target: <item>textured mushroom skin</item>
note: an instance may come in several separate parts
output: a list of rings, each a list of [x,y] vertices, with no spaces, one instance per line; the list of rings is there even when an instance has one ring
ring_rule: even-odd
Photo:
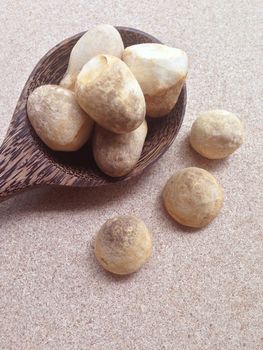
[[[105,269],[113,273],[123,275],[132,273],[140,269],[150,256],[152,251],[152,244],[151,235],[143,221],[133,216],[120,216],[107,220],[106,222],[101,228],[97,234],[95,241],[95,254],[98,261]]]
[[[66,88],[74,90],[74,88],[78,73],[79,73],[82,68],[90,59],[99,54],[109,54],[121,58],[124,48],[123,42],[119,33],[112,25],[103,24],[90,29],[84,34],[77,42],[73,48],[70,55],[68,67],[66,72],[63,78],[60,83],[60,85]]]
[[[174,107],[180,95],[183,86],[185,81],[185,79],[181,79],[183,80],[180,80],[174,85],[168,89],[153,96],[147,95],[148,94],[145,95],[146,107],[146,114],[154,118],[157,117],[161,117],[167,115]]]
[[[197,228],[205,226],[211,222],[218,214],[222,206],[224,197],[223,190],[215,178],[210,173],[203,169],[194,167],[191,167],[180,170],[167,181],[163,191],[163,199],[164,205],[167,211],[172,217],[176,221],[184,225]]]
[[[138,128],[145,118],[146,111],[145,100],[141,89],[136,79],[124,62],[117,58],[109,55],[98,55],[89,61],[82,69],[78,76],[75,88],[77,100],[82,108],[100,125],[106,129],[116,133],[128,133]]]
[[[187,75],[188,65],[188,59],[186,54],[184,51],[164,45],[152,43],[147,43],[130,46],[126,48],[123,53],[123,60],[129,67],[135,76],[139,83],[145,96],[147,113],[150,117],[161,117],[167,115],[173,108],[177,101]]]
[[[244,138],[244,126],[241,120],[233,113],[223,110],[211,110],[201,114],[195,121],[192,126],[190,136],[190,145],[200,154],[209,159],[221,159],[230,155],[242,145]]]
[[[147,133],[147,124],[145,120],[138,128],[131,132],[126,134],[115,134],[97,125],[93,137],[93,152],[95,160],[100,169],[109,176],[116,177],[123,176],[129,173],[136,165],[141,155],[144,143]]]
[[[56,85],[43,85],[34,90],[29,96],[27,104],[27,113],[30,121],[37,134],[46,145],[53,150],[60,151],[76,151],[84,145],[90,136],[93,125],[93,120],[81,109],[76,100],[75,95],[72,91]]]

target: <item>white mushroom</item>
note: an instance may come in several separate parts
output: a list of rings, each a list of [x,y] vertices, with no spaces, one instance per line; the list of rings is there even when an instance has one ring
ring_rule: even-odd
[[[99,54],[109,54],[117,57],[121,57],[124,47],[122,39],[117,29],[110,25],[104,24],[92,28],[83,35],[77,42],[73,48],[71,52],[68,67],[64,77],[59,84],[65,88],[74,89],[75,82],[78,74],[84,65],[86,63],[93,57]]]
[[[85,64],[77,78],[75,89],[77,99],[81,107],[100,125],[106,129],[116,133],[128,133],[138,128],[145,118],[145,100],[141,89],[136,79],[125,63],[118,58],[108,55],[98,55]]]
[[[211,110],[201,114],[195,121],[192,126],[190,136],[190,142],[193,148],[204,157],[211,159],[219,159],[227,157],[242,145],[244,138],[244,126],[241,120],[234,114],[224,110]]]
[[[76,100],[75,95],[72,91],[56,85],[43,85],[34,90],[28,98],[27,107],[27,113],[30,121],[37,134],[46,145],[53,150],[60,151],[75,151],[82,147],[89,137],[93,126],[93,121],[79,106]]]
[[[107,270],[113,273],[121,275],[129,274],[134,272],[141,268],[143,264],[147,261],[151,254],[152,250],[152,242],[150,233],[143,221],[133,216],[120,216],[107,220],[106,222],[97,233],[95,241],[95,255],[99,263]]]
[[[222,188],[214,177],[210,173],[203,169],[195,167],[189,167],[179,171],[168,180],[164,188],[163,193],[164,206],[173,219],[184,225],[197,228],[205,226],[213,220],[218,214],[222,206],[224,197]]]
[[[145,96],[147,112],[147,115],[154,117],[160,117],[168,114],[173,108],[177,101],[187,75],[188,67],[188,59],[186,53],[182,50],[155,43],[147,43],[130,46],[126,48],[123,53],[123,60],[129,67],[135,76],[139,83]]]
[[[93,137],[93,152],[95,160],[100,169],[109,176],[116,177],[123,176],[129,173],[133,169],[140,158],[147,132],[147,124],[145,120],[139,127],[130,133],[122,134],[115,134],[97,125]]]

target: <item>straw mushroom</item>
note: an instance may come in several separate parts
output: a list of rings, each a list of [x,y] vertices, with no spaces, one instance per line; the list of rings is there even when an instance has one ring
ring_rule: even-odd
[[[108,55],[98,55],[85,64],[78,76],[75,87],[76,97],[81,107],[100,125],[104,128],[113,132],[121,134],[130,132],[138,128],[145,118],[145,100],[141,89],[137,81],[125,63],[118,58]]]
[[[95,241],[95,255],[100,265],[101,265],[107,270],[116,274],[123,275],[133,273],[142,267],[151,255],[152,249],[152,241],[150,233],[143,221],[133,216],[118,216],[106,221],[97,234]]]
[[[230,155],[242,145],[244,138],[244,126],[241,120],[233,113],[223,110],[211,110],[203,113],[196,119],[191,128],[190,139],[191,146],[199,153],[203,156],[209,159],[221,159]]]
[[[195,167],[189,167],[179,171],[169,179],[164,188],[163,195],[164,206],[173,219],[182,224],[188,226],[198,228],[205,226],[211,222],[218,214],[222,206],[224,197],[222,188],[214,177],[210,173],[203,169]]]
[[[78,74],[84,65],[86,63],[93,57],[99,54],[109,54],[120,58],[124,49],[123,41],[117,29],[110,25],[104,24],[95,27],[86,32],[77,42],[73,48],[71,52],[68,67],[66,72],[63,78],[59,84],[65,88],[74,89],[76,79]]]
[[[95,160],[100,169],[109,176],[116,177],[123,176],[129,173],[134,168],[140,157],[147,133],[147,124],[145,120],[139,127],[130,133],[122,134],[115,134],[97,125],[93,137],[93,152]]]
[[[147,43],[143,44],[138,44],[126,48],[123,53],[123,60],[129,67],[135,76],[139,83],[145,96],[147,112],[147,115],[154,117],[161,117],[167,115],[173,108],[177,101],[186,78],[188,69],[188,59],[186,53],[180,49],[169,47],[165,45],[153,43]]]
[[[28,117],[33,127],[37,134],[46,145],[53,150],[58,151],[76,151],[84,145],[90,136],[93,125],[93,121],[79,106],[72,91],[56,85],[44,85],[35,89],[28,98],[27,107],[27,111]]]

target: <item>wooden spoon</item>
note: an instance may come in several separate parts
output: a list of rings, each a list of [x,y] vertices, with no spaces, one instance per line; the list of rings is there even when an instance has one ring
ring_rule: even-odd
[[[149,131],[141,157],[135,168],[126,176],[118,178],[111,178],[102,173],[95,164],[89,143],[80,150],[72,153],[55,152],[47,148],[36,135],[27,118],[26,105],[28,96],[36,87],[46,84],[58,84],[66,70],[71,50],[77,41],[85,33],[80,33],[63,41],[48,52],[39,62],[34,69],[24,87],[12,118],[11,123],[4,141],[0,149],[0,201],[12,195],[35,186],[50,185],[89,187],[104,185],[115,182],[128,180],[142,173],[144,169],[155,162],[170,146],[178,133],[184,116],[186,103],[186,86],[182,91],[178,101],[171,113],[165,117],[157,119],[147,118]],[[140,43],[153,42],[160,43],[160,41],[148,34],[131,28],[117,27],[122,37],[125,47]]]

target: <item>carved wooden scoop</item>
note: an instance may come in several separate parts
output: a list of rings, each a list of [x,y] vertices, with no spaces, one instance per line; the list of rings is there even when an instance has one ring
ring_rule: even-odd
[[[104,185],[114,182],[128,180],[142,173],[144,169],[156,161],[168,148],[175,138],[180,128],[184,115],[186,103],[186,86],[182,91],[178,101],[171,113],[166,117],[157,119],[147,118],[149,130],[141,157],[135,168],[128,175],[118,178],[108,177],[99,170],[94,161],[89,143],[77,152],[55,152],[47,148],[38,137],[28,121],[26,107],[28,95],[38,86],[46,84],[58,84],[66,70],[71,50],[77,41],[85,33],[80,33],[63,41],[48,52],[39,62],[34,69],[24,87],[18,102],[6,137],[0,149],[0,200],[34,186],[51,185],[74,186],[90,187]],[[125,47],[140,43],[153,42],[160,43],[157,39],[146,33],[131,28],[117,27],[122,37]]]

